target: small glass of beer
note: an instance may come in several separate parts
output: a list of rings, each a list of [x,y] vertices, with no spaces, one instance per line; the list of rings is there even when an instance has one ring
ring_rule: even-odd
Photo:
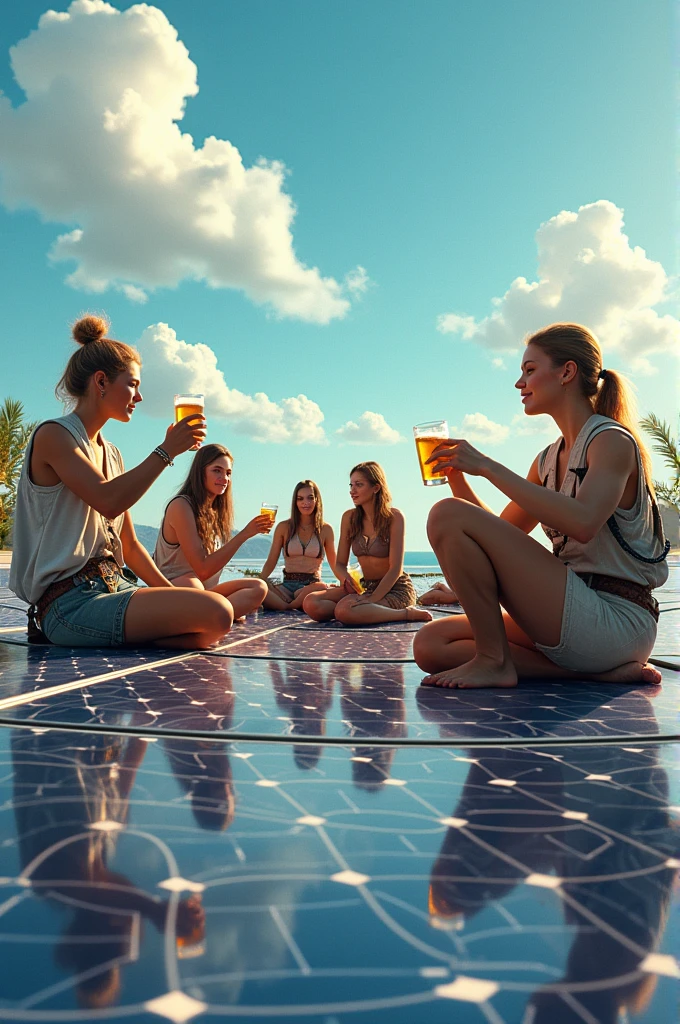
[[[175,421],[176,423],[190,415],[204,416],[204,394],[176,394],[174,397]]]
[[[359,592],[363,593],[364,589],[361,583],[362,574],[359,564],[355,564],[348,566],[348,572],[353,581],[355,582],[359,590]]]
[[[278,505],[265,502],[261,503],[260,515],[269,515],[271,522],[271,526],[273,527],[276,517],[278,509]]]
[[[438,445],[449,436],[449,429],[446,421],[434,421],[414,426],[413,430],[423,483],[426,487],[447,483],[447,478],[444,472],[438,469],[437,463],[425,464],[427,460]]]

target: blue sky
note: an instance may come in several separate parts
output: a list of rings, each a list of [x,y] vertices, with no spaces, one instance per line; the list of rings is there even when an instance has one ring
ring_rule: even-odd
[[[104,309],[112,320],[112,335],[134,344],[143,338],[145,413],[108,431],[131,467],[160,441],[177,381],[207,381],[210,439],[226,443],[236,455],[234,487],[239,522],[256,513],[261,498],[287,506],[294,482],[309,475],[321,485],[329,519],[336,527],[346,502],[347,472],[360,459],[376,458],[385,466],[396,503],[407,515],[407,547],[423,549],[428,508],[441,492],[421,486],[410,432],[412,424],[444,415],[484,450],[521,473],[554,434],[525,435],[513,384],[524,331],[558,317],[581,319],[599,330],[607,365],[627,371],[637,383],[639,405],[675,422],[680,326],[673,317],[677,301],[672,5],[658,0],[572,0],[567,4],[479,2],[239,2],[204,0],[197,5],[161,0],[156,4],[188,51],[188,59],[167,26],[153,14],[123,15],[132,5],[81,0],[33,33],[48,5],[25,0],[3,12],[0,85],[7,98],[0,112],[0,226],[2,234],[4,393],[20,398],[33,419],[60,412],[51,391],[70,352],[68,324],[85,309]],[[211,135],[237,148],[249,183],[243,192],[221,192],[218,214],[207,186],[204,140]],[[186,467],[186,458],[155,485],[134,511],[136,521],[155,525]],[[171,127],[192,76],[190,60],[197,68],[198,93],[186,98],[181,141]],[[79,229],[84,237],[60,243],[61,261],[47,258],[58,237]],[[479,491],[498,510],[505,499],[483,484]],[[506,301],[495,305],[521,276],[540,289],[515,286]],[[286,225],[286,195],[295,204],[295,219]],[[19,86],[10,67],[9,48],[21,43],[14,58]],[[303,393],[315,406],[284,403]],[[232,161],[234,151],[219,145],[220,160]],[[208,203],[205,225],[195,218]]]

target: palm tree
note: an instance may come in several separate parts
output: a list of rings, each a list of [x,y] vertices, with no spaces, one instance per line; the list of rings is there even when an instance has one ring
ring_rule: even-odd
[[[25,450],[36,423],[24,423],[23,403],[8,397],[0,407],[0,549],[5,547],[10,536],[16,501],[16,488]]]
[[[653,439],[652,449],[659,454],[672,471],[671,483],[667,484],[653,481],[657,496],[680,511],[680,450],[677,442],[671,435],[671,427],[664,421],[659,420],[655,414],[650,413],[640,421],[641,428]]]

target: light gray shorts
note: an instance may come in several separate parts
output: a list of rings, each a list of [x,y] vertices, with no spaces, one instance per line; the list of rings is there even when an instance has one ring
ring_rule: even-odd
[[[657,624],[651,614],[643,608],[624,598],[590,589],[573,571],[568,570],[560,638],[558,646],[551,647],[535,643],[536,648],[560,668],[581,673],[594,673],[605,672],[631,661],[646,662],[651,653],[656,638]]]

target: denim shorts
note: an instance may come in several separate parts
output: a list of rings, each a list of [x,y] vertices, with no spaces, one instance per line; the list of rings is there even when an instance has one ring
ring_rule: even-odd
[[[320,582],[319,578],[313,574],[304,574],[309,576],[304,580],[300,580],[286,579],[284,574],[284,580],[277,585],[286,591],[292,599],[302,589],[312,583]]]
[[[591,589],[572,571],[568,569],[560,639],[558,646],[550,647],[536,643],[535,647],[561,668],[580,673],[596,673],[608,671],[625,663],[633,661],[646,662],[652,650],[656,638],[657,626],[655,619],[647,610],[619,596]]]
[[[125,643],[124,620],[129,600],[139,588],[119,575],[115,592],[110,592],[102,578],[86,580],[51,603],[40,624],[44,633],[53,644],[61,646],[86,647],[120,646]]]

